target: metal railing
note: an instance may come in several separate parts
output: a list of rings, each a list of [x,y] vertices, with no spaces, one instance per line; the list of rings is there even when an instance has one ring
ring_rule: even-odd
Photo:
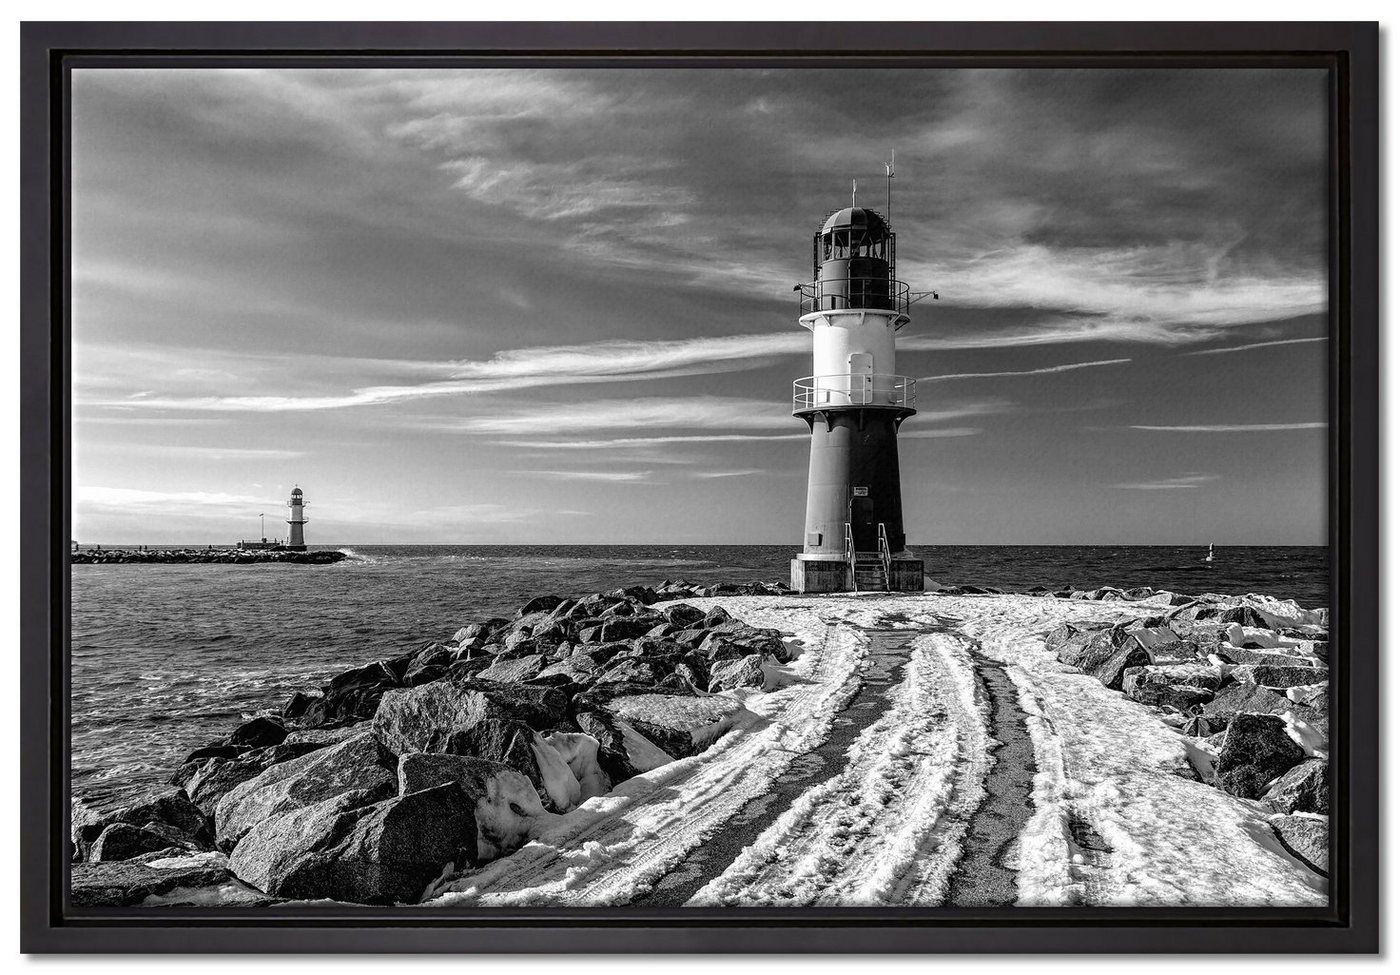
[[[856,556],[852,526],[848,521],[845,525],[845,552],[849,578],[848,582],[851,589],[855,590],[857,585],[856,568]]]
[[[891,567],[892,556],[884,523],[878,523],[878,541],[880,558],[883,570],[885,590],[889,591],[890,587]]]
[[[799,285],[799,317],[821,311],[864,309],[895,311],[907,316],[910,303],[910,289],[906,282],[884,277],[850,277],[835,279],[821,279]]]
[[[916,380],[907,376],[860,374],[849,373],[804,377],[793,382],[793,412],[844,406],[872,406],[914,409],[916,401]]]

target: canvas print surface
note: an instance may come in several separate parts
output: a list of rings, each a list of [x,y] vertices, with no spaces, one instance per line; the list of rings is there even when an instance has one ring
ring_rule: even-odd
[[[266,69],[76,69],[72,78],[71,902],[76,908],[347,905],[671,907],[760,906],[1318,906],[1328,904],[1330,646],[1327,531],[1328,75],[1313,69]]]

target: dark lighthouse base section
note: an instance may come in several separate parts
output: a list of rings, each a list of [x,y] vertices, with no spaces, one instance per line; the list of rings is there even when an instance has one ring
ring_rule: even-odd
[[[851,565],[844,561],[817,561],[795,558],[790,561],[790,585],[793,590],[803,593],[846,592],[857,590],[852,581]],[[862,586],[859,591],[918,592],[924,591],[924,563],[921,559],[891,559],[889,570],[889,589],[868,590]]]
[[[905,551],[897,441],[897,426],[914,411],[900,408],[861,406],[810,410],[797,414],[809,423],[812,434],[804,546],[803,554],[791,563],[791,585],[799,592],[831,592],[856,590],[923,591],[923,563]],[[889,564],[883,561],[880,543],[881,530],[888,544]],[[851,549],[847,544],[847,525],[850,529]]]

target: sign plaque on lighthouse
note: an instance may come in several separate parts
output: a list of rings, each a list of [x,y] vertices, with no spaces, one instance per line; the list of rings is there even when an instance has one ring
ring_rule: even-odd
[[[799,323],[813,334],[813,374],[794,383],[793,414],[808,423],[811,439],[804,548],[791,563],[791,587],[800,592],[861,591],[922,591],[924,563],[906,550],[896,433],[904,420],[915,414],[915,380],[896,374],[895,334],[909,322],[910,288],[896,277],[895,235],[886,218],[875,210],[857,206],[833,212],[813,238],[813,281],[799,286]]]

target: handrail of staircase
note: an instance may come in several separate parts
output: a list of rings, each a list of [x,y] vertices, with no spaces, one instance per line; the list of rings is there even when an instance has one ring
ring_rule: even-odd
[[[856,587],[856,558],[852,527],[848,521],[845,525],[845,551],[850,577],[850,586],[853,591]]]
[[[879,552],[884,572],[884,578],[887,590],[889,588],[892,556],[884,522],[877,525],[878,535]]]

